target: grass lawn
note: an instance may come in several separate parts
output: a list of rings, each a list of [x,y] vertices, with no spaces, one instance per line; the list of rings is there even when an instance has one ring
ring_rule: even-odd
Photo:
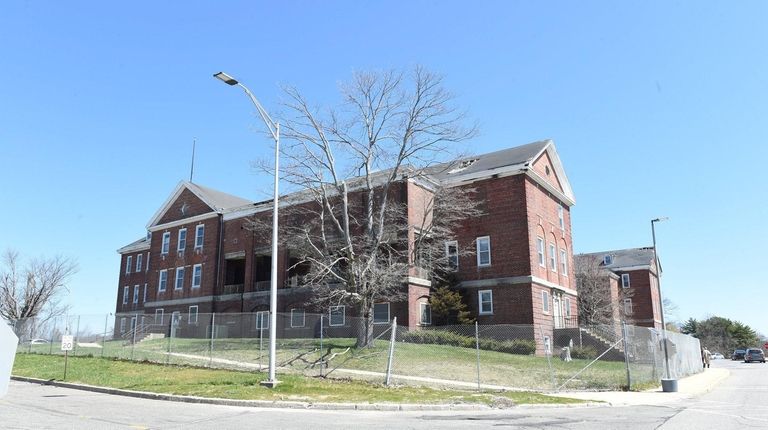
[[[519,404],[579,403],[579,400],[559,398],[528,392],[473,392],[454,390],[444,390],[419,387],[390,387],[358,381],[313,378],[290,374],[279,374],[280,385],[272,389],[261,387],[258,382],[266,379],[266,374],[257,372],[246,372],[135,362],[93,357],[69,357],[67,382],[77,382],[92,385],[150,392],[245,400],[281,400],[315,402],[394,403],[418,403],[423,404],[464,403],[497,404],[509,401]],[[49,380],[59,380],[63,377],[64,357],[56,355],[46,355],[21,353],[16,355],[13,371],[14,375],[31,377]]]

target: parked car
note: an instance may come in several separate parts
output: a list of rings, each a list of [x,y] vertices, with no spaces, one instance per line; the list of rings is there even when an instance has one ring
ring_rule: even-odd
[[[48,340],[44,339],[31,339],[30,342],[30,344],[34,345],[43,344],[48,344],[49,342]]]
[[[760,349],[754,348],[750,348],[745,351],[744,360],[747,364],[753,361],[758,361],[764,363],[766,362],[764,352]]]
[[[711,356],[712,359],[724,359],[724,355],[718,352],[714,352],[716,353],[712,353]]]
[[[733,353],[731,359],[734,360],[743,360],[746,352],[746,350],[742,349],[736,349]]]

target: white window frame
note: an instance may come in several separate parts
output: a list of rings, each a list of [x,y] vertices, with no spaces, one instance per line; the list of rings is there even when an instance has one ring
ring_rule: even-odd
[[[205,227],[204,223],[196,226],[195,233],[195,244],[194,248],[197,249],[202,249],[203,247],[204,241]]]
[[[154,324],[158,324],[160,325],[164,324],[164,309],[162,308],[157,308],[155,311],[155,315]],[[158,315],[159,317],[159,323],[158,320]]]
[[[493,290],[479,290],[478,293],[478,315],[493,315]],[[490,310],[483,310],[483,304],[486,303],[490,305]],[[483,299],[483,295],[487,293],[490,300],[484,301]]]
[[[490,236],[484,236],[476,238],[477,263],[478,267],[486,267],[491,266],[491,245]],[[487,263],[482,264],[482,255],[483,251],[481,251],[481,242],[487,242],[487,249],[488,259]]]
[[[557,264],[557,254],[556,256],[557,249],[555,244],[550,242],[549,245],[549,251],[550,269],[551,271],[556,273],[558,269]]]
[[[609,265],[613,264],[613,256],[611,255],[605,255],[603,259],[603,264],[605,265]]]
[[[196,325],[198,322],[198,309],[199,309],[198,305],[191,305],[193,306],[189,306],[188,315],[188,324],[192,324]],[[194,314],[194,319],[193,317]]]
[[[344,305],[341,305],[337,306],[331,306],[329,309],[329,326],[344,326],[346,321],[346,317],[345,313],[346,313]],[[336,323],[334,324],[333,314],[334,310],[341,310],[341,323]]]
[[[631,298],[625,298],[623,301],[623,306],[624,314],[627,315],[633,315],[634,312],[632,300]]]
[[[194,289],[200,288],[202,280],[202,264],[196,264],[193,266],[192,287]]]
[[[123,317],[120,320],[120,334],[125,333],[126,319],[127,318]]]
[[[420,308],[419,321],[419,325],[423,326],[427,326],[432,324],[431,317],[431,305],[427,302],[422,302],[418,304]],[[424,318],[426,314],[427,318]]]
[[[561,230],[565,230],[564,215],[564,209],[561,203],[558,206],[558,211],[559,225]]]
[[[183,253],[186,248],[187,236],[187,229],[185,228],[181,228],[178,230],[177,241],[177,252],[181,253],[182,251]],[[183,240],[182,238],[183,235]]]
[[[374,303],[373,316],[373,323],[378,325],[379,324],[388,324],[390,321],[390,303],[388,302],[382,302],[378,303]],[[382,305],[386,305],[386,318],[383,320],[378,320],[377,322],[376,315],[376,306],[380,306]]]
[[[129,289],[131,288],[128,286],[124,286],[123,293],[123,299],[122,304],[128,304],[128,297],[130,293]]]
[[[255,326],[256,330],[268,330],[270,321],[269,315],[269,311],[259,311],[255,313]]]
[[[445,252],[447,260],[447,265],[448,269],[453,271],[457,271],[459,267],[459,261],[458,242],[455,240],[451,241],[445,241]],[[451,254],[450,250],[451,246],[455,248],[455,253]]]
[[[621,276],[621,284],[622,288],[629,288],[631,287],[631,283],[630,274],[624,272]]]
[[[571,301],[570,297],[565,297],[563,301],[564,311],[564,316],[567,317],[571,317]]]
[[[178,267],[175,269],[174,286],[174,290],[183,290],[185,274],[185,267]]]
[[[170,232],[164,232],[162,237],[161,248],[161,255],[165,255],[169,253],[170,245]]]
[[[142,268],[143,258],[143,254],[138,254],[136,258],[136,273],[141,272]]]
[[[537,236],[537,251],[539,266],[542,267],[546,268],[545,244],[545,241],[543,237]]]
[[[162,269],[164,270],[160,270],[159,274],[158,283],[158,292],[165,292],[167,288],[168,274],[168,270],[166,269]]]
[[[541,290],[542,306],[542,312],[545,314],[550,314],[550,303],[549,292],[545,290]]]
[[[147,257],[145,267],[145,272],[148,272],[150,267],[150,252],[147,252]]]
[[[131,255],[129,255],[128,257],[127,255],[126,265],[125,274],[130,274],[131,272],[133,261],[133,259]]]
[[[306,323],[305,316],[305,310],[298,308],[293,308],[290,312],[290,328],[301,328],[305,327]],[[294,324],[295,319],[299,314],[301,317],[301,324]]]
[[[134,286],[133,297],[133,304],[138,304],[139,302],[140,284],[139,286],[138,284]]]
[[[560,264],[561,272],[564,276],[568,276],[568,259],[567,250],[564,248],[560,248]]]
[[[148,291],[147,293],[148,288],[148,284],[146,282],[144,285],[144,290],[143,296],[142,303],[146,303],[147,297]]]

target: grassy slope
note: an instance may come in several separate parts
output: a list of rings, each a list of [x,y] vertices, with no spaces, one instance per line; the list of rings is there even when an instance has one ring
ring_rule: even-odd
[[[579,400],[557,398],[529,392],[477,393],[454,390],[441,390],[419,387],[402,387],[392,388],[358,381],[332,380],[282,374],[278,376],[282,383],[273,389],[261,387],[258,383],[266,378],[265,374],[178,366],[170,366],[86,357],[71,357],[69,361],[67,381],[92,385],[151,392],[233,399],[268,400],[289,400],[315,402],[396,403],[476,403],[489,404],[497,402],[500,396],[519,404],[532,403],[575,403]],[[17,354],[13,370],[13,375],[60,380],[63,376],[64,357],[50,356],[34,354]]]

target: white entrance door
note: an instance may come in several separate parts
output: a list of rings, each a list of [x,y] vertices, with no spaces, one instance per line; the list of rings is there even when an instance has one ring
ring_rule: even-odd
[[[553,310],[554,326],[556,328],[564,328],[564,321],[562,315],[562,310],[561,297],[558,293],[553,293],[553,301],[552,306]]]

